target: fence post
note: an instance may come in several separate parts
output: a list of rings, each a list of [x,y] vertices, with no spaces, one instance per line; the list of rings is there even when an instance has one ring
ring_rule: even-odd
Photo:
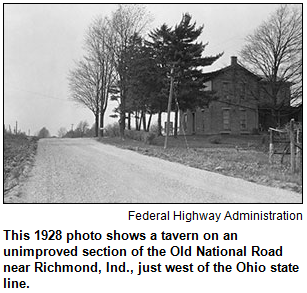
[[[290,156],[291,168],[291,172],[294,173],[296,168],[295,167],[295,141],[294,124],[294,119],[291,119],[290,124],[289,134],[290,140]]]
[[[301,149],[298,147],[296,147],[296,170],[299,171],[301,164],[302,160],[301,162]],[[296,135],[296,142],[298,146],[300,143],[300,130],[298,127]]]
[[[273,140],[273,130],[271,129],[269,129],[270,138],[269,149],[269,163],[272,164],[273,162],[274,147]]]

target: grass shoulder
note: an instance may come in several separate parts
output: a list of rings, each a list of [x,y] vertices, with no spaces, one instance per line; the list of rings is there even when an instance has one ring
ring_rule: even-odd
[[[279,158],[276,154],[275,161],[271,166],[268,160],[268,140],[266,136],[256,135],[237,135],[208,136],[196,135],[187,137],[179,136],[176,139],[170,136],[169,143],[169,148],[164,149],[164,137],[156,137],[150,146],[144,142],[126,138],[123,140],[118,137],[104,137],[100,139],[101,142],[137,152],[146,155],[160,158],[166,160],[183,164],[192,167],[219,173],[264,185],[291,190],[297,192],[302,192],[302,172],[291,174],[288,155],[285,159],[282,165]]]
[[[4,197],[13,192],[18,187],[20,183],[27,175],[31,169],[33,164],[37,148],[37,143],[38,139],[35,137],[28,137],[22,134],[15,135],[6,133],[4,135]]]

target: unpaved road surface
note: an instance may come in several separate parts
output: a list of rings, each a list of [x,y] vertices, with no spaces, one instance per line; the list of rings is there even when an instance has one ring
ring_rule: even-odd
[[[145,156],[129,150],[125,150],[100,143],[92,139],[43,139],[39,141],[37,155],[34,166],[28,179],[20,187],[18,202],[37,203],[258,203],[276,203],[301,202],[301,194],[289,191],[259,185],[238,179],[210,172],[197,169],[151,157]],[[16,201],[12,198],[7,198],[8,203]]]

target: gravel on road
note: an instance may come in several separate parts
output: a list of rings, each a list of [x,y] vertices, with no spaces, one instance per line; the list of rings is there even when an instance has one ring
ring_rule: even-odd
[[[166,161],[156,158],[142,155],[135,152],[100,143],[93,139],[78,139],[43,139],[39,140],[37,155],[34,166],[27,181],[21,184],[18,202],[35,203],[300,203],[303,195],[293,192],[259,185],[239,179],[189,167],[176,163]],[[5,202],[15,202],[14,197],[9,197]]]

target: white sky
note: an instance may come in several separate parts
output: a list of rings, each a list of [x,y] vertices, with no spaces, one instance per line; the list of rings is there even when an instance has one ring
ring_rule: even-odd
[[[100,15],[109,15],[111,11],[116,9],[117,5],[113,4],[9,4],[4,6],[4,123],[13,127],[17,119],[19,127],[22,131],[34,133],[45,126],[53,135],[57,135],[58,128],[65,127],[70,130],[71,124],[77,125],[79,121],[86,120],[92,125],[94,117],[90,110],[83,108],[68,100],[69,94],[67,78],[68,73],[74,66],[74,60],[78,60],[83,54],[82,48],[85,31],[95,16]],[[192,20],[196,21],[197,25],[205,25],[203,33],[199,40],[209,43],[203,55],[213,55],[224,51],[224,55],[212,66],[206,69],[210,71],[229,65],[231,55],[237,55],[244,43],[244,37],[269,17],[269,15],[277,9],[278,4],[147,4],[148,9],[155,18],[151,28],[155,28],[164,23],[173,26],[179,22],[183,13],[188,11],[192,16]],[[116,122],[116,120],[108,117],[111,112],[111,106],[106,117],[106,124]]]

